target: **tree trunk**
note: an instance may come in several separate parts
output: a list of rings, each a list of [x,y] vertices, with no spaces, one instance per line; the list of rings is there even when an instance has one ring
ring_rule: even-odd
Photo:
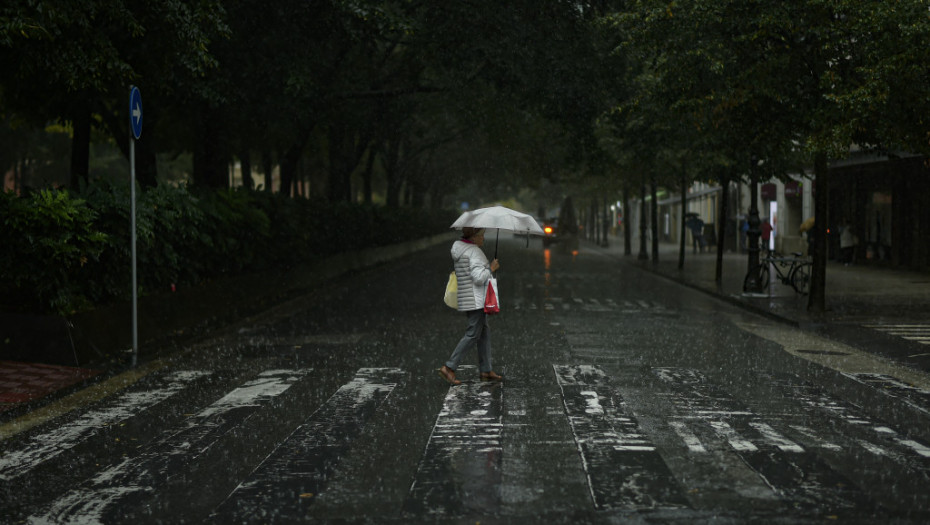
[[[585,238],[596,243],[599,243],[599,235],[597,213],[597,208],[598,206],[596,197],[592,197],[591,200],[588,212],[589,217],[585,218],[586,227],[590,230],[585,232]]]
[[[638,259],[643,260],[648,260],[647,245],[646,240],[647,224],[646,209],[647,211],[646,198],[647,197],[645,180],[642,181],[641,188],[641,197],[640,228],[640,249]]]
[[[603,202],[603,206],[602,225],[603,239],[601,245],[606,248],[609,244],[608,238],[609,234],[609,229],[613,223],[613,219],[610,215],[610,211],[609,204],[605,195]]]
[[[828,204],[830,185],[828,164],[826,155],[821,152],[815,153],[814,167],[816,190],[814,195],[815,209],[813,230],[815,235],[814,242],[814,252],[811,275],[810,291],[808,305],[808,312],[821,313],[825,311],[825,294],[826,262],[828,257],[827,226],[829,222],[829,208]]]
[[[400,206],[400,202],[401,190],[403,185],[403,181],[399,171],[400,145],[399,141],[395,140],[389,142],[385,150],[385,173],[387,181],[387,188],[386,203],[387,207],[395,208]]]
[[[418,181],[410,184],[410,193],[411,195],[410,204],[413,208],[418,209],[423,209],[425,202],[425,190]]]
[[[252,174],[250,153],[247,149],[239,154],[242,179],[243,186],[249,190],[254,189],[254,181]]]
[[[261,153],[261,155],[264,183],[264,191],[268,192],[272,192],[273,188],[273,163],[271,151],[266,150]]]
[[[328,201],[333,202],[350,201],[350,172],[348,154],[346,131],[342,126],[329,126],[329,157],[328,188]]]
[[[688,181],[686,177],[682,176],[680,180],[681,188],[680,215],[680,235],[679,258],[678,269],[683,271],[685,257],[686,243],[686,232],[687,194]]]
[[[298,164],[303,151],[302,146],[293,145],[283,154],[280,165],[280,177],[281,185],[278,192],[288,196],[293,196],[294,183],[296,179]]]
[[[622,192],[623,204],[622,212],[623,220],[624,248],[624,255],[628,256],[632,254],[632,233],[629,227],[629,220],[631,216],[629,212],[629,192],[630,192],[628,183],[624,183]]]
[[[217,129],[219,120],[215,111],[204,109],[200,115],[200,128],[198,132],[193,154],[193,180],[195,185],[217,189],[229,187],[228,159],[222,150],[222,140]],[[149,119],[150,111],[146,111],[145,117],[147,123]],[[139,151],[137,143],[137,156]]]
[[[18,195],[22,195],[23,185],[24,172],[23,167],[23,159],[19,159],[14,163],[13,191]]]
[[[363,184],[363,197],[365,205],[371,205],[373,201],[372,188],[373,169],[376,153],[375,147],[371,146],[368,150],[368,157],[366,167],[362,174]]]
[[[725,240],[728,211],[729,192],[730,180],[729,176],[725,176],[721,182],[722,188],[720,211],[718,215],[717,254],[715,273],[715,279],[718,289],[721,287],[722,279],[723,256]]]
[[[750,162],[750,204],[748,221],[749,225],[747,233],[748,254],[747,267],[747,274],[749,277],[744,283],[744,292],[757,293],[762,292],[762,283],[758,280],[760,266],[759,255],[760,249],[759,245],[761,232],[758,205],[758,187],[757,162],[755,157],[751,157]]]
[[[658,219],[657,183],[654,175],[650,176],[651,198],[651,209],[652,243],[652,260],[653,264],[657,264],[659,260],[659,248]]]
[[[215,147],[215,143],[207,138],[202,138],[198,141],[193,154],[193,181],[195,185],[203,187],[218,189],[228,187],[228,179],[227,164],[223,160]],[[139,143],[137,143],[136,148],[137,161],[138,161],[140,152]]]
[[[89,181],[89,153],[91,129],[91,114],[90,109],[82,104],[75,112],[72,118],[73,133],[71,154],[70,187],[76,189],[80,187],[82,183],[86,186]]]

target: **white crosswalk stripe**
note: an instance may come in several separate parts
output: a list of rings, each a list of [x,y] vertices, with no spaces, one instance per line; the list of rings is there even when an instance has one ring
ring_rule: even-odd
[[[241,522],[247,517],[258,516],[270,509],[275,509],[275,520],[279,522],[299,522],[306,512],[305,502],[301,495],[318,493],[324,490],[336,467],[341,456],[345,454],[352,442],[362,431],[369,417],[392,392],[404,372],[396,368],[363,368],[357,372],[355,378],[343,386],[270,454],[262,462],[249,477],[238,486],[217,509],[214,516],[227,523]]]
[[[676,471],[674,455],[709,464],[725,455],[757,473],[760,486],[792,501],[855,508],[866,499],[854,483],[821,456],[861,454],[923,472],[930,472],[930,446],[902,431],[872,420],[854,406],[835,399],[816,388],[784,378],[771,383],[803,411],[856,429],[850,436],[787,413],[771,413],[737,397],[709,374],[694,369],[667,367],[649,369],[667,414],[639,414],[638,401],[625,399],[627,387],[598,364],[553,365],[549,386],[557,386],[561,408],[546,407],[546,413],[570,431],[590,492],[592,509],[683,509],[692,505]],[[510,475],[504,472],[509,447],[564,445],[568,441],[507,442],[507,425],[528,426],[527,399],[507,401],[504,384],[467,383],[448,390],[409,488],[402,511],[407,517],[507,510],[499,491]],[[216,522],[240,522],[270,507],[285,521],[304,519],[316,496],[332,488],[340,462],[356,445],[356,440],[393,391],[405,387],[406,372],[398,368],[363,368],[305,420],[258,465],[248,464],[251,473],[233,481],[239,485],[225,500],[212,502]],[[122,504],[134,505],[158,492],[172,479],[182,478],[194,460],[260,410],[278,403],[273,401],[310,373],[311,369],[267,370],[159,435],[136,452],[106,466],[80,484],[34,509],[31,522],[105,523],[119,521]],[[169,388],[140,406],[149,406],[205,372],[180,372],[161,379]],[[552,305],[612,308],[643,307],[638,301],[626,303],[573,299],[548,302]],[[903,394],[913,395],[909,386],[890,377],[859,374],[848,377],[882,389],[894,384]],[[481,481],[464,493],[455,485],[470,476]],[[111,422],[128,418],[145,408],[117,411]],[[0,461],[13,474],[11,459],[15,454]],[[590,352],[610,351],[593,347]]]
[[[14,450],[5,450],[0,460],[0,480],[10,480],[57,456],[94,435],[107,426],[119,423],[144,411],[179,393],[193,381],[210,373],[200,371],[178,371],[161,378],[158,384],[149,389],[126,391],[101,408],[90,410],[71,422],[66,423],[51,431],[35,436],[24,447]]]
[[[271,370],[260,373],[258,377],[231,391],[227,395],[189,418],[177,428],[166,432],[144,448],[142,453],[114,465],[59,498],[41,515],[30,517],[30,523],[73,523],[90,524],[116,522],[110,513],[116,512],[120,502],[139,494],[152,493],[194,458],[202,454],[216,443],[220,437],[249,417],[260,407],[283,393],[310,371],[308,369],[296,370]]]
[[[601,312],[628,313],[670,313],[664,305],[654,301],[638,300],[625,300],[618,302],[612,299],[584,298],[575,297],[568,299],[561,297],[548,297],[538,304],[533,300],[523,297],[518,297],[513,300],[512,310],[528,310],[533,311],[541,309],[548,311],[558,310],[566,311]]]
[[[891,335],[900,337],[904,339],[922,344],[930,345],[930,323],[921,323],[917,324],[868,324],[862,326],[869,328]]]

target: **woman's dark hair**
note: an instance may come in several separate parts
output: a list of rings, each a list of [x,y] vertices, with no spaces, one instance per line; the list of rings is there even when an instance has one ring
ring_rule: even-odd
[[[469,239],[475,235],[479,233],[484,231],[484,229],[480,228],[464,227],[462,230],[462,234],[463,238]]]

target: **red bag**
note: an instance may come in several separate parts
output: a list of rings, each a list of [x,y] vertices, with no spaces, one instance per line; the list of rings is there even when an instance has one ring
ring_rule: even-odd
[[[489,279],[485,297],[484,312],[488,314],[496,314],[500,312],[500,306],[499,306],[497,282],[496,278],[492,277]]]

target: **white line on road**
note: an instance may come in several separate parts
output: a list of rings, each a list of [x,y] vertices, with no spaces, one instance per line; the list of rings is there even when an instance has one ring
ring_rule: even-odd
[[[322,493],[342,457],[380,405],[392,393],[404,372],[397,368],[363,368],[358,371],[353,379],[338,389],[336,393],[297,428],[265,458],[246,480],[233,490],[216,511],[217,522],[228,523],[248,522],[258,516],[273,515],[276,522],[296,522],[306,518],[306,506],[313,501],[306,496]]]
[[[742,452],[753,452],[758,450],[756,446],[741,436],[727,423],[720,421],[708,421],[709,425],[722,437],[728,442],[733,449]]]
[[[272,370],[264,372],[188,419],[178,428],[165,432],[157,439],[145,447],[141,454],[127,459],[110,467],[53,502],[43,515],[29,517],[30,524],[58,523],[74,523],[84,525],[116,522],[107,514],[127,496],[152,493],[180,468],[212,447],[220,437],[250,416],[256,408],[281,394],[311,370],[308,369],[294,370]]]
[[[71,422],[40,435],[31,438],[25,446],[17,450],[6,450],[0,460],[0,480],[10,480],[17,477],[78,444],[97,433],[101,429],[128,419],[177,394],[191,382],[209,373],[198,371],[177,371],[164,377],[161,385],[147,390],[128,392],[122,394],[105,407],[91,410]]]
[[[691,453],[706,453],[707,451],[696,435],[681,421],[670,421],[669,424],[676,433],[683,441]]]
[[[816,447],[837,451],[842,450],[842,447],[833,443],[826,441],[821,438],[810,428],[798,425],[790,425],[791,428],[802,435],[816,442]]]
[[[655,446],[642,431],[631,413],[626,412],[619,394],[610,384],[607,374],[599,367],[587,365],[552,365],[560,388],[566,415],[580,455],[593,503],[597,509],[619,509],[674,508],[686,505],[686,500],[679,490],[675,480]]]
[[[759,432],[768,443],[769,443],[786,452],[803,453],[804,449],[800,446],[784,437],[767,424],[755,421],[748,424]]]
[[[446,515],[467,512],[494,512],[500,505],[501,464],[503,455],[501,439],[503,430],[503,384],[472,384],[466,383],[448,390],[405,502],[404,511],[415,515],[432,514]]]

